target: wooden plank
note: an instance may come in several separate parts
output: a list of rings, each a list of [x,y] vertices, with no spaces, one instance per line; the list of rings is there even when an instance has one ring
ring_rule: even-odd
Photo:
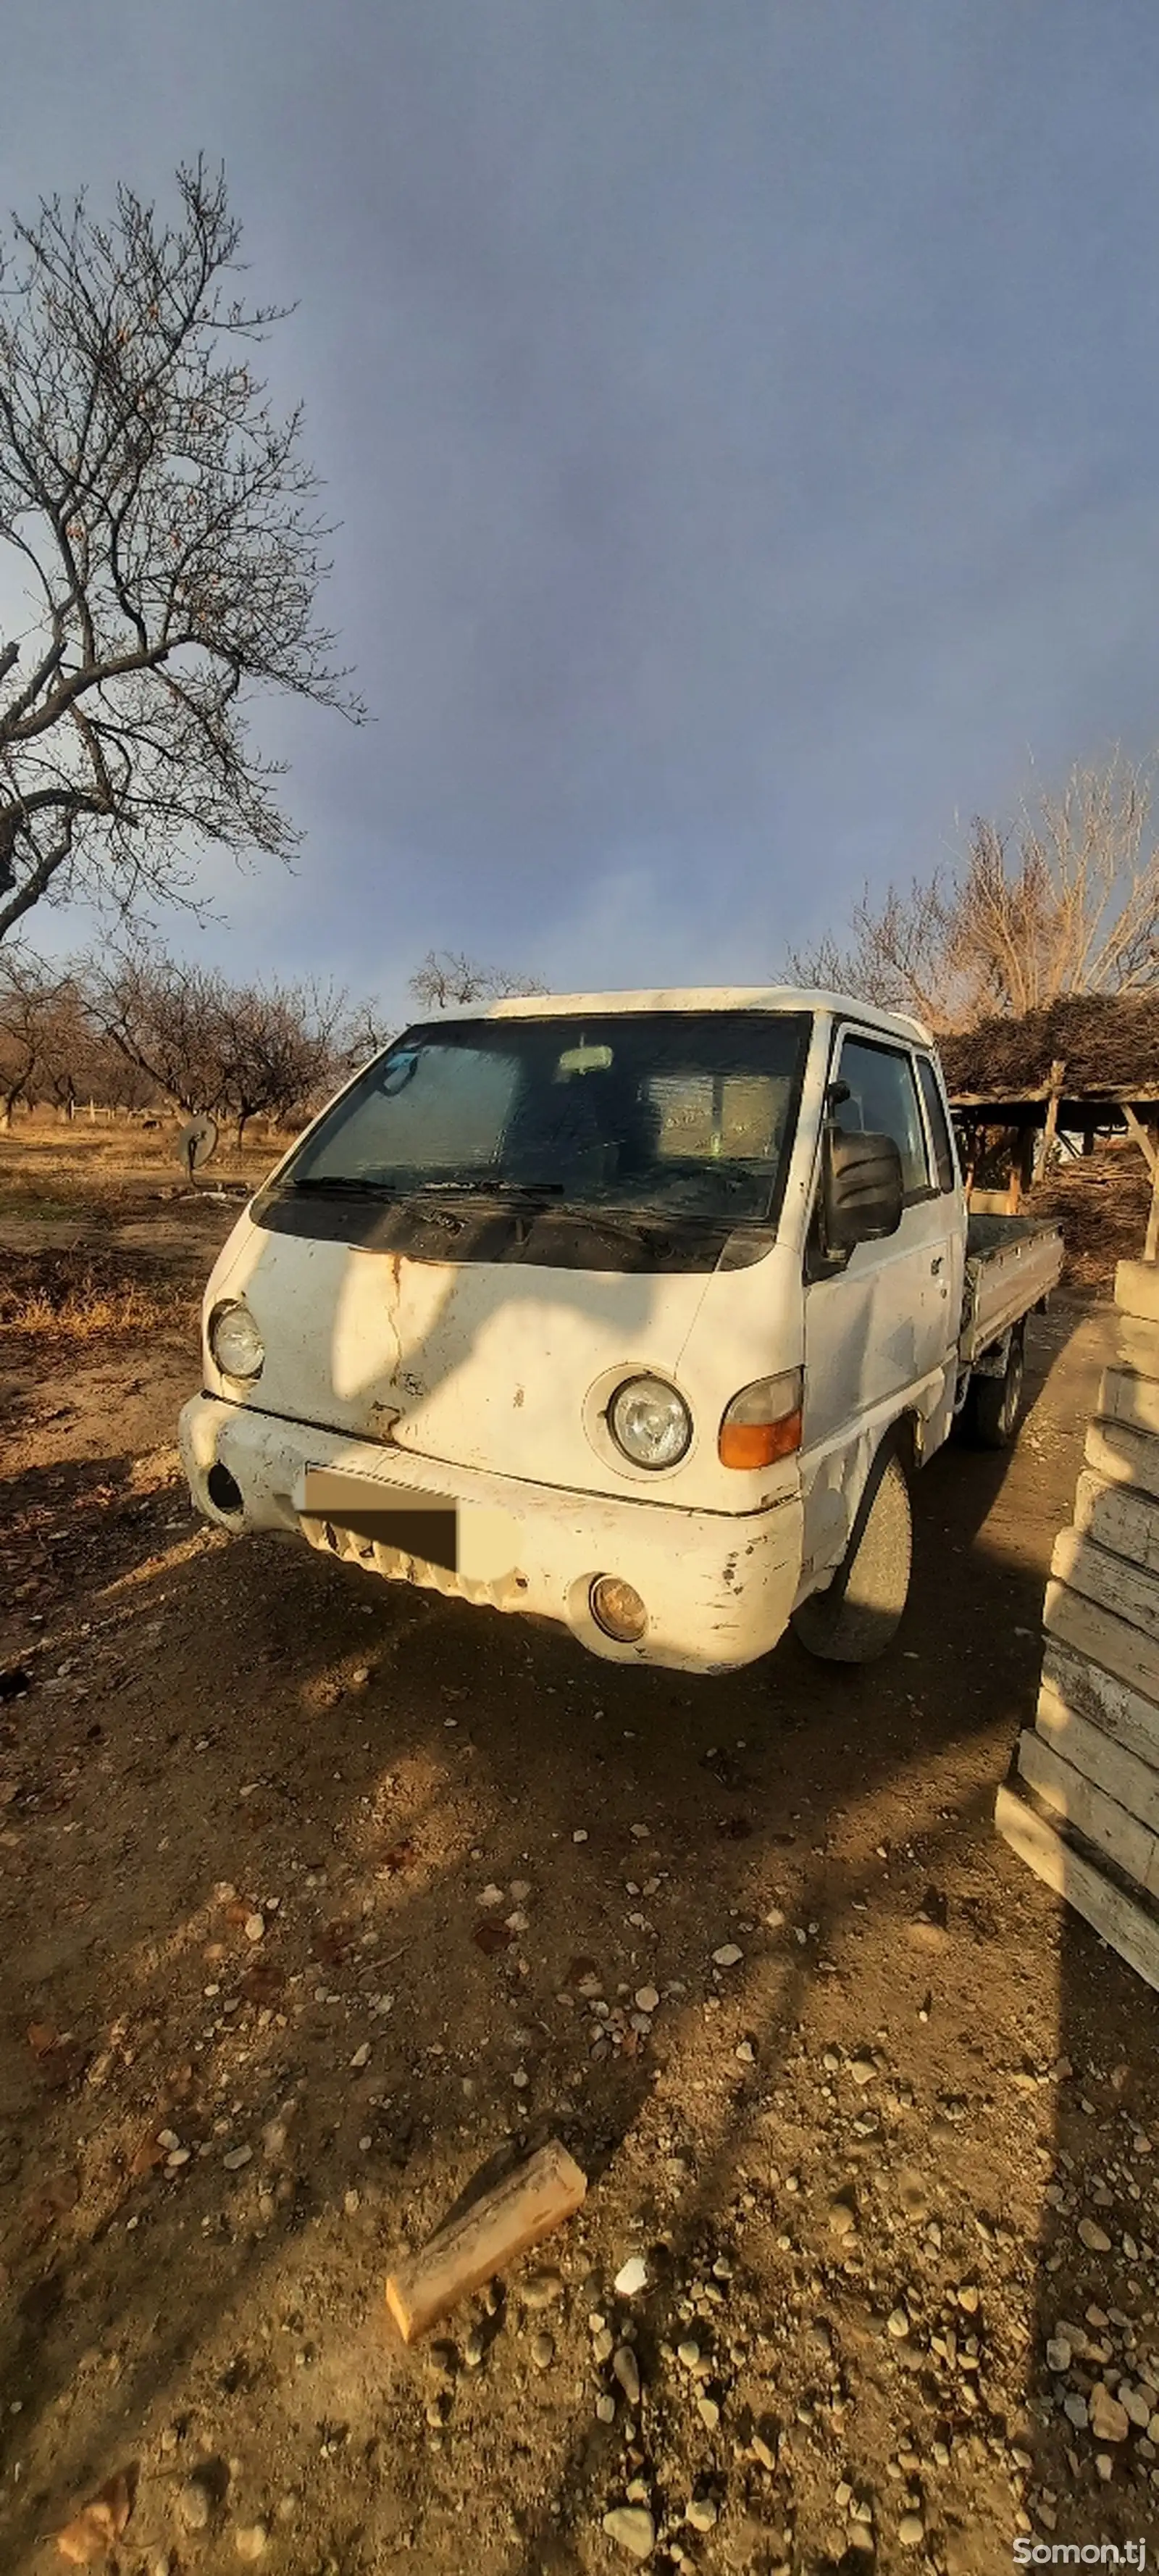
[[[1143,1889],[1153,1893],[1159,1881],[1159,1844],[1157,1837],[1107,1793],[1059,1755],[1052,1745],[1032,1731],[1024,1731],[1019,1740],[1019,1771],[1046,1803],[1073,1824],[1088,1841],[1107,1853],[1125,1875]]]
[[[1066,1706],[1046,1682],[1040,1687],[1035,1732],[1060,1757],[1154,1835],[1159,1835],[1159,1766],[1126,1751],[1098,1728]]]
[[[1103,1370],[1096,1409],[1100,1418],[1122,1424],[1129,1428],[1154,1435],[1159,1434],[1159,1383],[1138,1375],[1132,1370],[1112,1366]]]
[[[1051,1574],[1078,1593],[1143,1631],[1159,1645],[1159,1578],[1097,1544],[1078,1530],[1069,1528],[1058,1534],[1051,1562]]]
[[[1114,1485],[1087,1468],[1078,1478],[1073,1516],[1075,1529],[1103,1548],[1152,1573],[1159,1575],[1159,1499],[1136,1494],[1132,1489]]]
[[[1085,1598],[1060,1581],[1048,1582],[1042,1623],[1049,1633],[1088,1657],[1145,1698],[1159,1702],[1159,1646],[1136,1627]]]
[[[1144,1320],[1159,1321],[1159,1262],[1145,1260],[1141,1261],[1120,1261],[1116,1269],[1115,1302],[1121,1311]]]
[[[1121,1424],[1092,1422],[1088,1428],[1084,1449],[1086,1463],[1107,1481],[1131,1487],[1154,1497],[1159,1497],[1159,1442],[1151,1435],[1133,1431]]]
[[[386,2282],[386,2299],[405,2341],[411,2342],[474,2289],[492,2279],[524,2251],[541,2240],[577,2210],[586,2195],[586,2176],[560,2143],[555,2139],[514,2169],[458,2216],[450,2218],[418,2253],[405,2259]]]
[[[1116,1320],[1116,1358],[1140,1376],[1159,1379],[1159,1324],[1124,1315]]]
[[[1127,1130],[1144,1156],[1153,1184],[1159,1179],[1159,1159],[1150,1135],[1139,1120],[1133,1107],[1128,1103],[1123,1103],[1122,1113]]]
[[[1159,1991],[1159,1913],[1147,1898],[1135,1895],[1117,1883],[1108,1864],[1102,1866],[1094,1853],[1081,1845],[1074,1831],[1039,1806],[1028,1787],[1003,1786],[998,1793],[995,1812],[996,1827],[1010,1846],[1042,1880],[1067,1901],[1149,1985]]]
[[[1040,1710],[1044,1692],[1068,1712],[1082,1718],[1148,1765],[1159,1769],[1159,1706],[1054,1637],[1045,1639]]]

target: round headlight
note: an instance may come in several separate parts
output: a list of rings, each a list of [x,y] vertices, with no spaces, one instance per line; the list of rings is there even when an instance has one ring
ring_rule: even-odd
[[[656,1377],[644,1376],[627,1381],[614,1395],[608,1409],[608,1424],[621,1451],[632,1463],[655,1470],[671,1467],[685,1455],[692,1437],[692,1420],[687,1404],[676,1389]]]
[[[260,1375],[264,1361],[264,1345],[253,1318],[246,1305],[234,1302],[218,1307],[210,1320],[208,1336],[210,1351],[216,1364],[224,1375],[241,1380],[254,1380]]]

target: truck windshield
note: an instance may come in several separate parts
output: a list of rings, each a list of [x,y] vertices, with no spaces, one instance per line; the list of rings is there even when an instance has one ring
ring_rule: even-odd
[[[810,1025],[807,1014],[719,1011],[465,1021],[411,1028],[374,1062],[318,1125],[280,1177],[279,1188],[303,1193],[497,1197],[579,1208],[614,1207],[729,1222],[775,1220],[782,1194]]]

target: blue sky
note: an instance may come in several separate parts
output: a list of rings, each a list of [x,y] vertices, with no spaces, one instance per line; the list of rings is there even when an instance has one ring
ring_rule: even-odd
[[[274,392],[306,401],[307,443],[340,526],[324,606],[376,720],[362,731],[290,703],[261,710],[260,740],[290,760],[286,802],[307,837],[296,872],[208,863],[204,880],[226,922],[176,936],[241,971],[326,972],[395,1004],[424,949],[450,943],[566,987],[775,977],[789,943],[842,924],[861,886],[928,871],[958,845],[973,811],[1009,811],[1031,768],[1048,781],[1118,741],[1139,757],[1159,738],[1159,257],[1159,13],[1152,0],[796,0],[340,0],[327,12],[292,0],[60,0],[9,22],[0,128],[1,199],[18,210],[83,183],[103,209],[118,179],[163,199],[178,159],[223,158],[256,294],[298,303],[267,353]],[[35,928],[57,948],[88,928],[76,912]]]

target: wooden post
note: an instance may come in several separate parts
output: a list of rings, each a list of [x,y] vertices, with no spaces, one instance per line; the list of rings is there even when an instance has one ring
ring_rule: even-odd
[[[1043,1179],[1047,1176],[1054,1157],[1058,1114],[1066,1068],[1065,1060],[1055,1060],[1051,1065],[1050,1088],[1044,1130],[1042,1159],[1040,1168]]]
[[[1017,1131],[1011,1157],[1010,1178],[1007,1206],[1007,1213],[1017,1215],[1022,1196],[1030,1190],[1033,1176],[1034,1128],[1028,1124]]]
[[[1145,1129],[1131,1104],[1124,1102],[1122,1106],[1123,1117],[1129,1133],[1143,1154],[1151,1174],[1152,1191],[1143,1259],[1153,1263],[1159,1256],[1159,1154],[1154,1135]]]

